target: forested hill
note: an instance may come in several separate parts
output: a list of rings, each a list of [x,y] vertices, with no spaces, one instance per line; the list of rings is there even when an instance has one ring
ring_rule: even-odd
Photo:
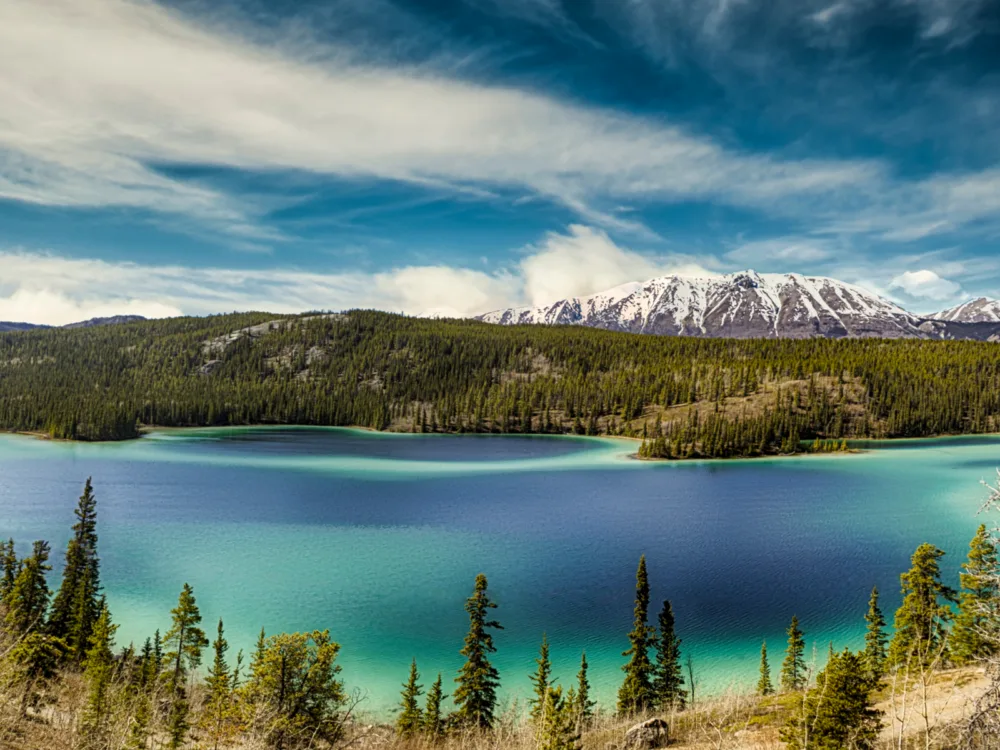
[[[142,425],[193,426],[261,423],[364,426],[380,429],[427,431],[566,432],[646,436],[648,456],[743,456],[795,451],[802,439],[828,449],[844,438],[921,436],[995,431],[1000,423],[1000,349],[993,343],[877,340],[725,340],[643,336],[574,327],[499,327],[473,321],[417,319],[369,311],[281,318],[264,313],[135,322],[116,326],[0,333],[0,429],[46,432],[54,437],[92,440],[134,438]]]

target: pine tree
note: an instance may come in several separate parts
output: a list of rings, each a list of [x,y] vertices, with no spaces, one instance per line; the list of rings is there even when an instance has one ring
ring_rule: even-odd
[[[580,670],[577,675],[577,683],[575,696],[577,713],[581,722],[586,724],[593,716],[594,710],[596,703],[590,700],[590,691],[591,687],[589,682],[588,673],[589,667],[585,651],[581,656],[581,663]]]
[[[996,586],[997,568],[997,547],[985,525],[980,525],[971,543],[967,561],[963,564],[960,579],[962,589],[959,599],[959,610],[948,640],[951,659],[958,664],[968,664],[994,654],[995,649],[994,643],[988,632],[996,621],[998,606],[998,591]]]
[[[873,587],[870,598],[868,611],[865,617],[867,625],[863,658],[865,666],[873,680],[877,682],[884,676],[886,667],[888,637],[885,630],[887,624],[879,605],[879,593],[877,588]]]
[[[207,695],[205,700],[204,719],[216,749],[225,733],[225,725],[233,688],[233,682],[226,656],[230,646],[224,636],[224,621],[220,618],[217,629],[217,636],[212,644],[214,657],[205,680]]]
[[[497,621],[488,619],[489,611],[498,607],[489,597],[487,592],[488,584],[486,576],[480,573],[476,579],[474,593],[467,601],[465,608],[470,618],[470,630],[466,637],[464,647],[460,653],[467,659],[456,679],[458,686],[453,697],[457,708],[456,717],[463,724],[481,729],[490,729],[493,724],[497,698],[496,693],[500,683],[498,672],[489,660],[489,655],[496,651],[490,630],[503,629]]]
[[[764,696],[772,695],[774,691],[772,682],[770,666],[768,661],[766,641],[762,643],[759,673],[760,677],[757,686],[757,695]]]
[[[169,666],[168,685],[171,695],[171,701],[168,721],[171,750],[175,750],[183,745],[189,726],[188,720],[189,706],[186,695],[185,682],[190,671],[196,669],[201,664],[202,650],[210,644],[204,632],[198,627],[202,618],[190,585],[185,582],[177,606],[172,611],[172,625],[164,637],[164,643],[170,650],[164,655]]]
[[[423,715],[418,701],[423,692],[422,687],[419,683],[419,675],[415,658],[411,663],[408,680],[403,686],[401,705],[401,710],[396,723],[397,733],[404,738],[410,738],[419,733],[423,725]]]
[[[99,560],[97,550],[96,515],[96,502],[90,477],[88,478],[75,511],[77,521],[73,527],[73,537],[68,542],[62,581],[53,603],[49,626],[49,633],[66,641],[70,648],[69,656],[75,663],[81,664],[89,647],[90,635],[100,611],[100,595]]]
[[[894,616],[895,633],[890,643],[888,655],[888,665],[899,667],[905,665],[916,659],[918,664],[929,665],[939,657],[944,646],[945,627],[952,617],[948,603],[955,601],[955,592],[941,582],[939,561],[945,553],[932,545],[926,543],[919,546],[912,557],[912,568],[901,576],[903,603]]]
[[[683,708],[686,698],[686,692],[683,688],[684,682],[680,651],[681,640],[675,634],[675,620],[670,601],[666,600],[663,604],[658,620],[659,630],[655,643],[656,659],[653,687],[654,705],[662,710],[668,710],[672,708]]]
[[[652,680],[654,671],[648,652],[654,632],[647,624],[650,595],[645,555],[640,560],[636,576],[636,594],[633,619],[633,628],[629,635],[630,648],[621,655],[630,659],[623,669],[626,675],[618,694],[617,710],[620,715],[627,716],[648,710],[653,704]]]
[[[102,601],[98,617],[93,626],[90,638],[90,647],[86,653],[84,661],[84,679],[87,685],[88,694],[83,721],[83,732],[89,747],[102,748],[107,745],[110,693],[115,667],[115,662],[113,653],[114,637],[117,626],[113,624],[106,603]]]
[[[436,741],[444,735],[445,722],[442,711],[442,702],[447,696],[443,694],[442,677],[440,672],[427,694],[425,709],[423,715],[423,730],[431,739]]]
[[[804,658],[805,644],[802,631],[800,630],[798,618],[793,616],[790,626],[787,632],[788,640],[786,655],[781,668],[780,681],[782,690],[790,692],[799,691],[805,687],[806,681],[806,671]]]
[[[10,539],[6,542],[0,542],[0,602],[4,601],[12,589],[15,580],[19,571],[19,562],[16,554],[14,540]]]
[[[535,660],[537,667],[536,672],[530,678],[533,687],[534,697],[530,702],[530,717],[532,721],[537,722],[543,713],[545,703],[549,694],[549,688],[552,682],[551,673],[551,664],[549,656],[549,643],[546,635],[544,633],[540,648],[539,657]]]
[[[17,575],[4,601],[7,611],[5,619],[7,627],[16,635],[21,636],[41,632],[45,627],[50,598],[50,592],[47,582],[46,574],[52,569],[48,562],[50,548],[47,542],[35,541],[32,555],[20,562]]]
[[[877,742],[881,726],[880,713],[872,707],[872,694],[875,684],[868,675],[863,655],[846,650],[841,653],[832,655],[825,669],[818,675],[816,686],[810,689],[800,707],[791,717],[781,734],[789,750],[836,750],[842,748],[851,748],[855,750],[871,750]]]

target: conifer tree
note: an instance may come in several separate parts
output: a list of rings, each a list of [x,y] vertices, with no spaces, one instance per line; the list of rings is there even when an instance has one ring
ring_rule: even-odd
[[[81,664],[89,647],[90,635],[100,611],[100,595],[99,560],[97,550],[96,515],[96,502],[90,477],[88,478],[75,511],[77,521],[73,527],[73,535],[67,546],[62,582],[53,602],[49,628],[51,634],[66,641],[69,647],[69,656],[76,664]]]
[[[645,555],[640,560],[636,576],[636,594],[633,617],[633,627],[629,635],[630,648],[621,655],[630,659],[623,669],[626,675],[618,694],[617,709],[619,714],[625,716],[643,712],[652,707],[654,701],[652,683],[654,669],[648,653],[653,636],[653,629],[647,625],[650,594]]]
[[[781,735],[789,750],[833,750],[841,748],[851,748],[855,750],[870,750],[876,746],[881,726],[880,713],[872,707],[872,695],[875,685],[868,674],[863,655],[846,650],[838,654],[833,654],[824,670],[818,675],[816,685],[808,691],[801,705],[790,718]]]
[[[154,674],[158,677],[162,671],[164,663],[163,641],[159,629],[157,629],[154,634],[153,643],[153,662],[155,669]]]
[[[686,699],[686,692],[683,687],[684,681],[680,650],[681,641],[675,634],[675,620],[670,601],[666,600],[663,604],[658,620],[659,630],[655,643],[656,659],[653,687],[654,705],[662,710],[668,710],[672,708],[682,708]]]
[[[585,651],[581,656],[581,663],[580,670],[577,675],[577,683],[575,696],[577,705],[576,706],[578,715],[581,722],[585,723],[592,718],[596,703],[590,699],[590,690],[591,688],[588,676],[589,665],[586,656]]]
[[[995,650],[994,639],[988,634],[991,629],[995,630],[998,608],[997,571],[997,550],[996,545],[985,525],[980,525],[971,543],[967,561],[963,564],[960,579],[962,589],[959,598],[959,610],[948,640],[951,659],[958,664],[968,664],[991,655]]]
[[[442,711],[442,702],[447,696],[443,694],[442,677],[440,672],[427,694],[425,709],[423,715],[423,730],[434,741],[439,740],[444,734],[445,723]]]
[[[941,582],[939,561],[945,553],[932,545],[926,543],[919,546],[913,555],[911,569],[901,575],[903,602],[895,615],[895,633],[890,643],[888,655],[888,665],[900,667],[914,660],[923,665],[928,665],[939,657],[944,647],[945,627],[952,617],[948,603],[955,600],[955,592]]]
[[[535,674],[531,675],[530,679],[533,686],[534,697],[530,702],[530,718],[537,723],[544,710],[545,702],[548,698],[550,685],[552,681],[551,674],[551,664],[549,656],[549,644],[546,633],[543,637],[540,648],[539,657],[535,660],[537,666]]]
[[[185,682],[190,671],[195,669],[201,664],[202,650],[210,644],[204,632],[199,626],[202,619],[191,587],[186,582],[179,596],[178,605],[172,611],[172,625],[164,637],[164,643],[169,650],[165,655],[166,662],[169,666],[168,685],[171,695],[169,719],[170,750],[175,750],[183,745],[189,726],[188,720],[189,706],[186,695]]]
[[[492,728],[497,698],[496,693],[499,683],[499,674],[488,658],[496,650],[490,630],[503,629],[499,622],[489,619],[489,611],[498,607],[487,595],[488,582],[485,575],[479,574],[476,579],[474,593],[467,601],[465,607],[470,619],[470,629],[465,639],[465,644],[460,653],[467,659],[456,679],[458,686],[454,694],[454,701],[457,708],[456,717],[464,725],[486,730]]]
[[[401,694],[401,709],[396,724],[398,734],[404,738],[410,738],[419,733],[423,725],[423,715],[419,703],[419,698],[423,693],[422,687],[419,683],[419,675],[415,658],[411,663],[408,680],[403,685],[403,690]]]
[[[877,587],[873,587],[870,598],[868,611],[865,617],[867,625],[865,639],[865,648],[863,654],[863,659],[865,666],[873,680],[877,682],[884,676],[886,667],[888,637],[885,630],[887,624],[879,605],[879,593]]]
[[[217,629],[217,635],[212,644],[213,650],[213,661],[205,681],[207,691],[204,714],[208,730],[213,741],[213,746],[217,748],[225,733],[225,726],[233,688],[232,677],[226,657],[229,645],[224,636],[224,621],[220,618]]]
[[[799,626],[798,618],[793,616],[789,629],[787,630],[788,642],[786,653],[782,666],[780,676],[781,690],[788,692],[802,691],[806,683],[806,670],[804,657],[805,649],[804,635]]]
[[[763,641],[761,649],[761,653],[759,673],[760,677],[757,686],[757,694],[760,696],[768,696],[774,693],[769,662],[768,661],[766,641]]]
[[[113,624],[106,603],[102,601],[98,617],[93,626],[90,638],[90,647],[86,653],[84,661],[84,676],[88,692],[83,721],[83,731],[89,747],[102,748],[107,745],[110,693],[115,666],[113,651],[115,632],[118,626]]]
[[[4,601],[7,609],[5,620],[10,631],[19,636],[40,632],[45,628],[50,596],[46,575],[52,569],[48,562],[50,548],[46,541],[35,541],[32,554],[21,562],[17,575]]]
[[[338,678],[341,668],[336,662],[341,646],[332,640],[328,631],[314,631],[310,633],[281,634],[268,638],[260,659],[255,662],[248,680],[241,690],[244,696],[268,718],[264,731],[269,745],[277,750],[307,745],[314,747],[321,742],[334,746],[343,736],[343,717],[341,713],[347,699],[342,682]]]
[[[19,564],[15,549],[14,539],[10,539],[6,542],[0,542],[0,602],[3,602],[10,592],[19,571]]]
[[[539,716],[538,745],[539,750],[579,750],[579,736],[576,730],[574,718],[574,709],[564,697],[561,687],[549,686]]]

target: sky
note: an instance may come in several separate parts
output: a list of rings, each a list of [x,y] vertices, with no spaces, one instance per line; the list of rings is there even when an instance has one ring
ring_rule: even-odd
[[[431,315],[472,315],[511,305],[539,304],[667,274],[710,275],[746,270],[830,276],[868,288],[922,314],[980,296],[1000,296],[1000,3],[995,0],[169,0],[1,0],[0,5],[0,319],[60,324],[103,314],[196,315],[251,309],[280,313],[364,307]]]

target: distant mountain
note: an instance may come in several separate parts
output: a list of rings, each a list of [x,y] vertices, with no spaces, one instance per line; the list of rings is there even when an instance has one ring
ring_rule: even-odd
[[[81,328],[129,323],[147,320],[143,316],[135,315],[117,315],[108,317],[98,317],[61,326],[68,329]],[[13,332],[52,328],[54,326],[19,322],[10,322],[0,321],[0,332]]]
[[[759,338],[863,337],[996,340],[1000,337],[1000,309],[994,321],[929,319],[913,314],[870,291],[834,279],[793,274],[761,274],[750,270],[723,276],[706,278],[661,277],[644,282],[630,283],[591,296],[563,299],[546,306],[498,310],[478,317],[482,321],[504,325],[531,324],[570,324],[636,333],[706,337]]]
[[[1000,323],[1000,300],[982,297],[947,310],[927,316],[931,319],[965,323]]]
[[[920,320],[895,304],[861,288],[832,279],[791,274],[760,274],[752,270],[713,278],[688,278],[669,276],[626,285],[587,297],[561,300],[548,306],[495,311],[479,317],[483,321],[508,325],[525,323],[574,324],[638,333],[714,337],[757,338],[860,337],[919,337]]]

